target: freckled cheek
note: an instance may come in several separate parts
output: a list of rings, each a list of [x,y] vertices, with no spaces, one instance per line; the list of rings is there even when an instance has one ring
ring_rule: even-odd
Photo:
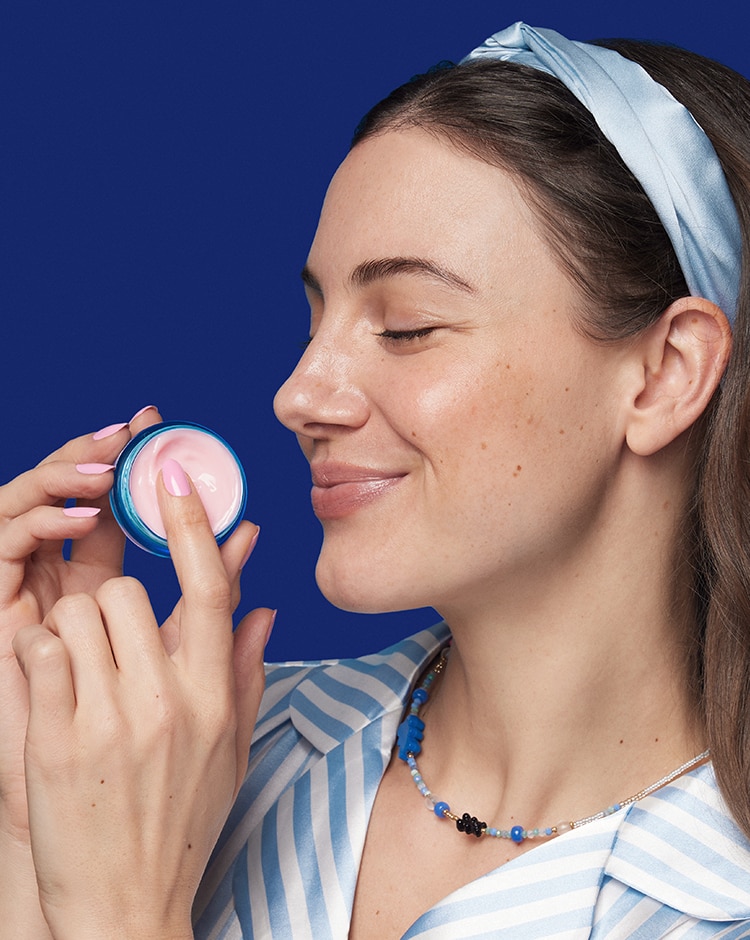
[[[481,387],[468,381],[462,389],[453,383],[449,386],[435,386],[415,392],[408,411],[407,438],[424,451],[434,464],[455,467],[456,472],[465,475],[471,462],[481,464],[484,472],[490,463],[500,472],[506,470],[516,476],[520,475],[524,457],[539,434],[542,423],[529,405],[526,396],[509,395],[507,389],[496,382]]]

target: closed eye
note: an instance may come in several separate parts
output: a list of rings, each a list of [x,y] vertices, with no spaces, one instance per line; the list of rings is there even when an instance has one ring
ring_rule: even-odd
[[[433,327],[425,327],[421,328],[408,330],[384,330],[377,334],[381,338],[393,343],[407,343],[411,341],[423,338],[431,334],[437,328]]]

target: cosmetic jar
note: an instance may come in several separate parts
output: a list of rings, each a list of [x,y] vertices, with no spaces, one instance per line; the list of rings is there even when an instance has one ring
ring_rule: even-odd
[[[152,426],[142,431],[129,442],[117,458],[110,500],[115,519],[130,540],[144,550],[163,557],[169,556],[166,533],[158,506],[157,483],[160,470],[165,460],[174,459],[179,463],[191,480],[205,508],[217,542],[222,543],[242,520],[247,500],[247,485],[244,471],[233,449],[215,432],[198,424],[183,422],[169,422]]]

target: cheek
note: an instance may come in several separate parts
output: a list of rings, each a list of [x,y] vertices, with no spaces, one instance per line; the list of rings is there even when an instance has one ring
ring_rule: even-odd
[[[450,381],[443,379],[413,392],[411,442],[421,450],[437,486],[450,487],[456,499],[466,503],[469,492],[476,497],[467,501],[480,513],[504,512],[532,498],[541,507],[561,500],[560,486],[569,487],[571,473],[582,477],[593,470],[597,455],[592,453],[592,417],[587,411],[590,403],[572,388],[570,380],[500,361],[472,373],[454,374]]]
[[[491,461],[501,473],[504,469],[513,476],[519,458],[541,433],[543,422],[542,410],[534,405],[533,384],[529,376],[512,377],[510,367],[500,360],[482,368],[449,369],[437,381],[412,389],[408,399],[412,404],[410,411],[412,442],[423,448],[427,456],[440,464],[457,466],[466,472],[474,462],[484,465]]]
[[[441,359],[427,372],[415,370],[405,381],[401,380],[389,387],[399,389],[398,399],[393,399],[393,405],[399,408],[402,421],[413,424],[418,436],[439,437],[442,431],[448,438],[460,431],[464,436],[468,425],[477,425],[489,413],[497,414],[503,410],[507,392],[504,385],[501,367],[488,368],[480,363],[467,363],[454,359]]]

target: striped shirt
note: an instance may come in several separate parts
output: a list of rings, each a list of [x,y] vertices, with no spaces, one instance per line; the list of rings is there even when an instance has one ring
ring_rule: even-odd
[[[286,664],[268,667],[267,687],[254,739],[247,777],[207,869],[194,907],[196,940],[339,940],[347,937],[359,865],[375,793],[391,756],[397,728],[413,683],[450,634],[443,623],[374,656],[334,662]],[[719,794],[711,765],[704,764],[640,801],[609,816],[550,840],[447,896],[415,922],[403,937],[424,940],[482,938],[583,940],[733,938],[750,938],[750,844],[730,817]]]

